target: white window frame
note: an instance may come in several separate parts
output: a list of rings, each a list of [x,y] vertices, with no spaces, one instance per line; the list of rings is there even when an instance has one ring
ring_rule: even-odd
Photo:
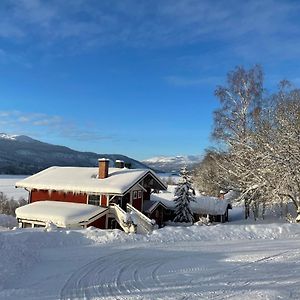
[[[138,192],[137,191],[133,191],[133,198],[134,200],[138,199]]]
[[[88,200],[87,204],[98,206],[102,205],[101,204],[101,196],[99,195],[90,194],[89,196],[88,194]],[[90,197],[94,197],[97,198],[96,197],[99,199],[95,200],[95,199],[91,200]],[[96,204],[98,200],[98,202],[100,203]],[[89,202],[91,201],[92,203]]]

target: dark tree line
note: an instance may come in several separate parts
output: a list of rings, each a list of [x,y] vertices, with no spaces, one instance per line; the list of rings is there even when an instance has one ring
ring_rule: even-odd
[[[18,199],[20,200],[15,200],[11,198],[11,199],[6,196],[3,192],[0,192],[0,214],[3,214],[15,216],[15,212],[16,208],[20,207],[26,204],[27,204],[27,201],[23,198]]]

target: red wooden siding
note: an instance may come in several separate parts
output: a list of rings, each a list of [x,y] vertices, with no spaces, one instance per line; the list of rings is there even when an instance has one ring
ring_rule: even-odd
[[[101,201],[100,205],[104,207],[108,206],[107,205],[107,196],[105,195],[101,195]]]
[[[74,194],[70,192],[66,193],[61,192],[53,191],[50,193],[46,190],[32,190],[31,193],[31,197],[30,202],[42,201],[44,200],[61,201],[65,202],[82,203],[86,204],[87,202],[87,195],[85,194]]]
[[[106,229],[106,215],[102,217],[89,224],[88,227],[93,226],[97,228],[104,229]]]

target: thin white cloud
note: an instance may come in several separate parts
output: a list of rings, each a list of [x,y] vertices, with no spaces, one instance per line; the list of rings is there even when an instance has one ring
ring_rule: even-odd
[[[18,111],[0,111],[0,116],[1,118],[0,123],[1,127],[0,132],[7,132],[17,134],[28,134],[34,136],[45,134],[58,137],[62,137],[67,138],[71,140],[84,141],[93,141],[93,142],[106,139],[112,139],[116,138],[112,135],[105,135],[96,130],[93,130],[84,125],[80,126],[77,125],[73,122],[65,119],[60,116],[55,115],[51,115],[40,113],[29,113]]]
[[[75,55],[108,46],[129,47],[148,49],[156,49],[194,45],[201,46],[201,53],[196,60],[190,63],[194,66],[199,65],[203,68],[223,63],[229,60],[235,60],[235,64],[272,63],[278,63],[298,58],[300,53],[300,45],[299,41],[300,29],[298,18],[300,11],[300,3],[296,1],[256,0],[245,1],[233,0],[224,1],[220,0],[177,0],[152,1],[144,0],[122,0],[118,1],[102,0],[76,0],[68,1],[54,0],[50,1],[38,0],[2,0],[0,8],[0,37],[5,43],[1,44],[0,55],[0,64],[19,64],[30,68],[33,59],[47,61],[57,57],[69,55]],[[165,79],[171,84],[185,86],[195,86],[203,84],[203,78],[182,78],[176,74]]]
[[[299,4],[294,1],[257,0],[245,1],[230,0],[226,1],[192,0],[139,1],[135,0],[113,1],[85,1],[81,0],[65,1],[21,0],[23,1],[4,0],[8,5],[0,13],[0,36],[7,38],[23,40],[27,38],[35,38],[42,43],[55,43],[62,40],[71,39],[81,40],[90,45],[102,45],[114,43],[119,43],[129,46],[147,46],[158,47],[220,39],[237,39],[246,35],[264,38],[270,37],[274,34],[299,33],[299,27],[295,26],[293,17],[299,10]]]

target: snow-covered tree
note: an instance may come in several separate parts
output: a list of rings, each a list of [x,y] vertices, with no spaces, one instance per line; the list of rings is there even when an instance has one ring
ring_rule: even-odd
[[[191,201],[195,201],[195,191],[192,186],[192,182],[191,177],[188,172],[186,167],[183,167],[180,172],[181,180],[175,190],[175,198],[174,200],[176,204],[175,215],[174,222],[187,222],[191,223],[194,221],[193,214],[190,207],[190,203]]]
[[[221,147],[217,150],[209,152],[208,164],[203,164],[198,167],[202,168],[197,172],[202,178],[195,181],[205,188],[221,188],[234,190],[239,192],[239,200],[245,203],[245,216],[248,217],[251,209],[255,218],[259,216],[257,212],[262,211],[262,217],[266,207],[289,201],[293,203],[297,212],[297,221],[300,221],[300,90],[295,88],[285,80],[280,83],[279,90],[270,96],[263,93],[262,71],[258,66],[248,71],[242,68],[238,68],[228,74],[226,86],[217,88],[216,95],[220,101],[220,107],[215,113],[215,119],[213,135]],[[205,183],[210,180],[209,184]]]
[[[216,177],[220,185],[226,183],[225,189],[232,189],[239,192],[245,204],[245,212],[249,211],[250,204],[255,202],[257,198],[256,190],[257,188],[257,177],[259,164],[259,160],[255,160],[254,157],[257,152],[256,145],[253,141],[257,130],[263,105],[263,73],[260,66],[255,66],[248,70],[238,66],[235,70],[228,73],[226,85],[217,87],[215,94],[220,102],[220,108],[214,112],[214,127],[213,136],[220,146],[220,150],[216,152],[213,156],[218,175]]]
[[[11,215],[15,216],[15,212],[16,208],[17,208],[26,204],[27,204],[27,201],[23,198],[18,199],[20,200],[16,200],[12,198],[10,199],[2,192],[0,192],[0,214],[4,214]]]
[[[193,181],[194,185],[201,193],[212,196],[218,197],[220,190],[228,188],[226,182],[222,182],[220,175],[220,171],[218,167],[219,162],[223,159],[222,154],[217,152],[213,150],[207,150],[202,160],[199,164],[194,167],[193,174]],[[224,176],[224,181],[226,178]]]

